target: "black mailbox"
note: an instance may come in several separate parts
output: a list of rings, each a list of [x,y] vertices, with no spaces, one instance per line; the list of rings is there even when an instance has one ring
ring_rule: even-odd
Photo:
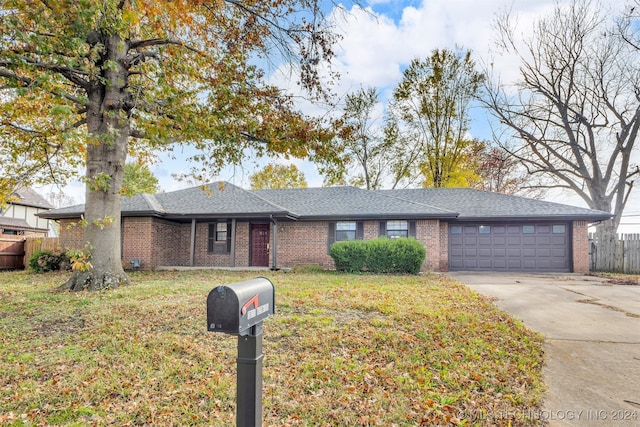
[[[219,332],[241,335],[251,335],[251,328],[261,322],[274,313],[274,288],[272,282],[262,276],[257,278],[231,284],[221,285],[210,291],[207,298],[207,313],[208,331]]]

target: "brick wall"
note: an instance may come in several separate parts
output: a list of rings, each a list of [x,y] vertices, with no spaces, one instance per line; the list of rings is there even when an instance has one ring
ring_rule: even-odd
[[[131,261],[135,258],[139,259],[142,269],[149,268],[154,265],[153,253],[152,249],[154,244],[153,219],[149,217],[129,217],[127,218],[122,218],[122,234],[123,238],[122,245],[122,261],[124,268],[132,268]]]
[[[333,268],[333,260],[328,254],[328,221],[306,221],[304,222],[282,222],[278,223],[278,249],[277,258],[279,267],[291,267],[297,265],[318,265],[324,268]],[[271,230],[272,248],[273,246],[273,230]],[[365,236],[367,232],[367,225],[365,222]]]
[[[230,261],[231,259],[230,253],[208,253],[208,237],[209,223],[197,223],[196,226],[195,253],[195,266],[212,267],[227,267],[231,265]]]
[[[449,271],[448,266],[448,234],[448,222],[440,222],[440,242],[439,271],[444,272]]]
[[[291,267],[297,265],[318,265],[324,268],[334,268],[333,260],[328,254],[328,221],[311,221],[309,222],[282,222],[278,224],[278,266],[283,267]],[[427,271],[441,271],[443,250],[445,255],[443,266],[447,266],[447,253],[446,241],[443,249],[441,239],[442,228],[439,220],[418,220],[416,224],[416,238],[425,245],[427,255],[422,270]],[[365,241],[379,236],[379,221],[364,221],[364,235]],[[445,226],[445,237],[447,231]]]
[[[154,243],[151,248],[152,254],[152,264],[154,267],[159,266],[188,266],[190,262],[190,258],[191,224],[182,224],[155,218],[154,217],[152,225],[152,238]]]
[[[143,217],[125,217],[122,224],[123,230],[123,253],[122,260],[125,268],[131,268],[130,260],[138,257],[144,269],[160,266],[189,266],[190,258],[191,224],[181,224],[157,218]],[[324,268],[334,268],[333,261],[328,253],[328,221],[311,221],[289,222],[278,222],[278,252],[277,257],[278,267],[292,267],[296,265],[318,265]],[[427,255],[422,271],[446,271],[447,264],[446,225],[437,220],[419,220],[416,224],[416,238],[425,245]],[[208,223],[197,223],[196,229],[195,267],[217,266],[222,267],[231,266],[231,254],[208,254]],[[238,221],[236,224],[235,267],[249,266],[250,258],[250,223]],[[83,230],[80,225],[67,229],[72,220],[61,220],[61,244],[68,249],[84,247]],[[364,239],[378,238],[379,233],[379,221],[364,221]],[[271,249],[274,247],[273,223],[270,228]]]
[[[572,231],[573,270],[576,273],[586,274],[589,273],[589,250],[588,229],[588,225],[587,221],[574,221]]]
[[[416,223],[416,239],[424,244],[426,251],[426,256],[425,261],[421,269],[423,271],[438,271],[440,267],[440,250],[441,246],[440,241],[440,220],[418,220]]]
[[[63,248],[67,250],[70,249],[82,249],[84,246],[84,228],[79,224],[80,218],[75,219],[62,219],[59,221],[60,227],[60,243]]]
[[[235,266],[249,266],[249,222],[237,222],[236,227],[235,262]]]

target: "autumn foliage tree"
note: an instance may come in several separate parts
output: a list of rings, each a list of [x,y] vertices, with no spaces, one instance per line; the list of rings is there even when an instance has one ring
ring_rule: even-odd
[[[158,179],[153,174],[149,167],[143,164],[139,164],[134,162],[127,162],[124,167],[123,184],[121,191],[121,195],[128,197],[143,193],[150,194],[156,194],[160,189]]]
[[[84,239],[87,243],[84,268],[75,272],[66,285],[71,290],[112,288],[130,282],[122,268],[120,253],[120,202],[126,156],[155,153],[182,144],[193,148],[196,177],[204,180],[227,164],[241,162],[247,147],[259,155],[282,152],[295,156],[327,159],[332,154],[321,124],[297,112],[290,97],[265,82],[265,73],[255,65],[274,61],[273,54],[297,64],[301,85],[315,96],[324,92],[317,69],[331,58],[334,35],[324,26],[320,7],[315,0],[225,0],[214,2],[191,0],[146,0],[62,1],[8,0],[0,3],[0,159],[3,168],[2,195],[18,181],[23,183],[63,181],[85,166],[86,197]]]
[[[460,186],[465,180],[464,176],[467,171],[460,169],[472,143],[467,134],[470,121],[469,110],[472,100],[476,94],[483,79],[483,75],[477,71],[470,51],[453,51],[445,49],[434,51],[431,56],[423,60],[415,59],[404,72],[402,80],[394,90],[392,102],[389,107],[390,119],[387,128],[387,138],[396,138],[407,155],[398,157],[393,169],[397,181],[401,178],[408,180],[421,176],[423,186],[434,187]]]
[[[307,183],[303,172],[298,169],[294,164],[285,165],[274,163],[270,163],[260,170],[250,176],[250,183],[251,189],[257,190],[264,189],[297,188],[307,188]]]

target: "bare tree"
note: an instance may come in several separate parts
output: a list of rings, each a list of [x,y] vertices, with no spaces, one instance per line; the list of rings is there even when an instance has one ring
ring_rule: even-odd
[[[581,197],[590,208],[614,213],[613,218],[600,226],[602,232],[615,233],[623,211],[639,173],[637,165],[632,165],[632,156],[640,125],[640,53],[613,31],[613,20],[607,20],[608,13],[598,4],[581,0],[573,0],[567,7],[557,5],[553,13],[536,22],[531,38],[523,40],[517,38],[512,15],[508,12],[495,19],[500,38],[499,43],[507,53],[515,55],[520,63],[520,75],[514,85],[505,85],[495,78],[486,80],[484,103],[501,125],[495,132],[496,140],[512,142],[514,138],[522,143],[517,149],[509,149],[510,153],[521,161],[533,178],[551,179],[550,187],[569,189]]]
[[[380,189],[388,169],[390,168],[390,157],[391,143],[385,139],[382,118],[375,115],[376,109],[380,103],[378,91],[374,88],[361,88],[346,96],[343,114],[339,121],[339,128],[338,135],[341,142],[341,154],[343,161],[337,166],[342,169],[334,174],[334,182],[346,181],[350,184],[371,189]]]

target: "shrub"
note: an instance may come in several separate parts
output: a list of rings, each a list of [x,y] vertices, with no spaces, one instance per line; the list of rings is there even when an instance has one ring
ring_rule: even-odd
[[[31,270],[37,273],[42,273],[50,271],[54,271],[63,269],[66,270],[70,268],[70,264],[68,256],[64,253],[55,253],[49,250],[36,250],[30,257],[28,261],[28,265]]]
[[[423,263],[424,263],[426,256],[426,251],[423,245],[415,239],[410,238],[408,239],[400,239],[392,240],[393,244],[391,246],[392,253],[390,258],[393,259],[395,272],[405,272],[413,274],[418,274]]]
[[[393,256],[393,245],[397,240],[391,240],[387,238],[378,238],[366,242],[368,246],[367,266],[368,270],[374,273],[389,273],[396,272],[395,267],[395,260]]]
[[[348,272],[360,272],[365,268],[367,259],[367,249],[366,242],[361,240],[353,240],[351,241],[343,241],[337,242],[331,245],[329,253],[333,259],[335,264],[336,270]]]
[[[382,238],[365,241],[346,241],[334,243],[330,249],[330,254],[334,261],[337,271],[356,272],[366,270],[376,273],[405,273],[418,274],[425,259],[427,251],[420,242],[412,238],[390,239]]]

